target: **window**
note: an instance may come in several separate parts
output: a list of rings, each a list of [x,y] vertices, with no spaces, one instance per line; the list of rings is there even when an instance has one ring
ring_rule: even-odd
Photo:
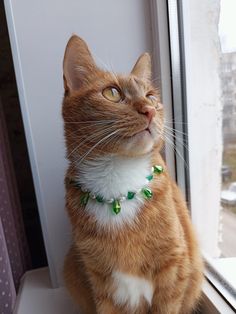
[[[174,112],[176,112],[174,126],[177,131],[175,135],[183,140],[183,132],[188,134],[188,148],[184,148],[184,156],[188,162],[187,171],[184,162],[179,159],[179,172],[177,166],[177,178],[185,172],[185,184],[190,206],[192,219],[196,227],[201,246],[207,265],[206,273],[207,277],[227,300],[234,309],[236,308],[236,243],[235,238],[236,220],[236,117],[234,113],[236,106],[235,94],[236,64],[236,39],[235,35],[236,21],[233,13],[236,9],[236,2],[232,0],[208,0],[204,1],[192,0],[184,0],[180,1],[168,1],[170,24],[170,40],[172,71],[176,69],[177,60],[180,60],[179,70],[182,84],[175,90],[178,83],[173,75],[173,98]]]

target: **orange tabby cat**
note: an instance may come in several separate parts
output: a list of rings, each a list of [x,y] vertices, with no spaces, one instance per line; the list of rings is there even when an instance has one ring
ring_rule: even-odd
[[[64,273],[66,286],[84,314],[178,314],[191,313],[195,307],[201,293],[202,271],[202,261],[185,203],[178,188],[169,175],[165,164],[159,152],[163,144],[163,107],[159,102],[158,93],[151,83],[151,65],[150,56],[146,53],[140,57],[129,75],[118,75],[100,69],[96,66],[85,42],[77,36],[72,36],[67,45],[64,60],[64,77],[65,95],[63,103],[63,113],[68,158],[70,163],[66,178],[66,206],[73,229],[73,243],[65,261]]]

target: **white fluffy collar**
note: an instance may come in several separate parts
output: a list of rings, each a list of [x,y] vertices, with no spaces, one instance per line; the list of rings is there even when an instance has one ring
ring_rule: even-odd
[[[122,195],[127,195],[127,191],[136,191],[144,187],[146,183],[146,176],[151,173],[151,168],[150,155],[133,158],[128,158],[111,155],[105,157],[101,157],[91,161],[84,162],[78,169],[78,175],[76,179],[80,185],[96,195],[101,195],[104,199],[117,198]]]
[[[151,156],[149,155],[133,158],[127,158],[110,155],[112,156],[100,157],[95,160],[87,161],[80,165],[78,171],[77,182],[83,187],[95,195],[99,195],[107,199],[114,198],[118,198],[122,195],[127,195],[127,191],[136,191],[144,187],[147,183],[146,178],[151,172]],[[98,226],[111,228],[114,227],[119,228],[128,223],[133,223],[138,212],[142,206],[144,201],[142,197],[136,197],[136,198],[122,202],[122,211],[117,215],[114,214],[111,209],[111,205],[99,203],[93,200],[89,200],[85,208],[86,211],[96,219]]]

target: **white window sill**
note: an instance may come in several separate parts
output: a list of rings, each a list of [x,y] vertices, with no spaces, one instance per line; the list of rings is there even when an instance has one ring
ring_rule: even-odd
[[[205,279],[203,286],[203,298],[201,310],[201,314],[236,314],[223,298],[217,291],[217,290],[213,288],[211,284],[206,280]]]
[[[61,287],[59,288],[53,289],[50,281],[49,272],[48,268],[41,268],[36,270],[30,271],[25,274],[22,279],[21,284],[19,291],[15,308],[12,314],[56,314],[79,314],[79,313],[75,306],[74,306],[70,297],[65,289]]]
[[[59,288],[53,289],[50,282],[49,273],[48,268],[41,268],[36,270],[30,271],[25,274],[22,280],[20,289],[17,298],[14,314],[54,314],[79,314],[78,311],[64,288]],[[200,313],[205,314],[212,314],[221,313],[228,314],[235,313],[225,301],[207,281],[205,281],[203,286],[204,298],[203,296],[202,308]]]
[[[207,265],[205,274],[208,279],[211,283],[220,293],[232,306],[232,308],[236,309],[236,271],[235,273],[236,267],[236,258],[210,258],[205,256],[206,265]],[[231,312],[234,313],[236,312]]]
[[[236,291],[236,257],[232,257],[228,258],[221,258],[213,259],[213,265],[217,272],[219,272],[221,275],[230,286]]]

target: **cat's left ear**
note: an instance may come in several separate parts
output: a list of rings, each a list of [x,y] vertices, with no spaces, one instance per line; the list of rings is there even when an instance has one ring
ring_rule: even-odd
[[[152,75],[151,66],[151,58],[149,54],[150,53],[143,53],[138,59],[131,72],[131,73],[139,78],[144,80],[149,81],[151,80],[151,73]]]

